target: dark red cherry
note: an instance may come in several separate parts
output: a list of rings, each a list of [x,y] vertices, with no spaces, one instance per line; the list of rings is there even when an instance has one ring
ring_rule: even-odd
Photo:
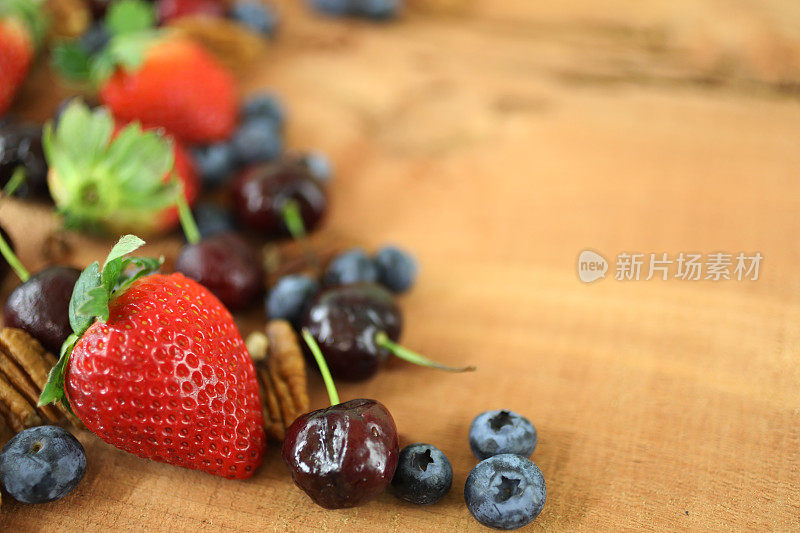
[[[299,416],[287,431],[282,450],[282,458],[291,471],[295,483],[319,505],[329,509],[352,507],[365,503],[383,492],[391,482],[398,463],[399,445],[395,423],[387,408],[375,400],[357,399]]]
[[[232,186],[234,210],[239,222],[243,227],[267,237],[299,236],[314,229],[321,221],[327,209],[327,199],[323,190],[306,166],[293,159],[284,159],[276,162],[246,169],[237,177]],[[293,214],[294,210],[299,217],[302,227],[295,229],[287,225]]]
[[[68,309],[73,290],[81,271],[75,268],[60,266],[51,266],[39,272],[14,289],[5,304],[4,313],[5,326],[23,329],[39,341],[50,352],[58,354],[64,341],[72,332],[68,316]]]
[[[389,350],[377,344],[376,338],[379,333],[383,333],[395,342],[400,336],[403,322],[400,310],[389,291],[376,284],[363,283],[334,287],[320,292],[311,302],[305,313],[302,325],[307,328],[319,345],[334,377],[346,380],[364,380],[374,375],[391,354]]]
[[[414,364],[451,372],[475,371],[475,366],[450,367],[431,360],[396,343],[401,333],[403,322],[399,307],[395,303],[392,293],[383,287],[372,283],[359,283],[334,287],[321,291],[308,305],[301,324],[316,341],[334,376],[340,379],[355,381],[367,379],[376,373],[384,362],[392,355]]]
[[[189,244],[183,247],[176,261],[175,270],[197,281],[206,287],[214,294],[232,311],[238,311],[246,308],[261,296],[263,285],[264,275],[259,256],[243,238],[233,233],[223,233],[205,239],[196,244]]]

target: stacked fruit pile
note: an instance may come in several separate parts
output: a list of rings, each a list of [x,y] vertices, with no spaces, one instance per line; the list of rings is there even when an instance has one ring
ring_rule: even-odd
[[[4,304],[4,330],[33,347],[38,378],[13,354],[0,360],[0,419],[17,433],[0,453],[0,485],[19,502],[39,503],[61,498],[77,486],[85,472],[86,456],[80,443],[58,423],[88,430],[112,445],[145,458],[239,480],[253,475],[261,464],[268,436],[282,442],[283,457],[297,485],[323,508],[351,507],[369,501],[392,484],[398,497],[416,504],[435,504],[451,489],[452,467],[442,452],[430,444],[415,444],[400,450],[394,419],[380,402],[364,398],[340,403],[332,379],[359,381],[373,377],[390,357],[448,372],[475,370],[438,363],[399,344],[404,319],[395,298],[413,287],[419,269],[413,255],[393,245],[369,253],[361,247],[340,251],[324,259],[308,237],[326,219],[332,164],[320,152],[286,153],[283,139],[286,111],[274,93],[257,93],[241,101],[236,78],[213,54],[185,35],[158,26],[189,14],[230,15],[271,36],[275,18],[258,2],[172,1],[117,0],[91,3],[96,20],[82,35],[58,42],[52,50],[53,65],[65,78],[81,83],[89,98],[68,98],[43,128],[7,117],[0,120],[0,182],[4,195],[52,200],[67,229],[120,238],[103,263],[95,262],[82,271],[57,264],[31,275],[14,254],[13,240],[0,227],[0,278],[12,271],[22,280]],[[469,477],[465,491],[468,508],[480,522],[497,528],[520,527],[537,517],[545,501],[542,472],[528,460],[537,441],[531,422],[509,411],[496,411],[476,418],[469,440],[480,462]],[[4,111],[23,77],[45,26],[36,2],[10,0],[0,5],[0,29],[21,45],[0,62],[0,76],[14,81],[0,97]],[[187,242],[174,260],[174,274],[161,274],[164,259],[130,256],[145,243],[133,234],[157,237],[181,226]],[[304,253],[299,266],[274,277],[260,250],[266,243],[291,238]],[[395,14],[398,3],[353,0],[341,3],[311,2],[326,13],[386,18]],[[305,359],[315,359],[329,391],[332,407],[309,412]],[[251,310],[261,300],[264,306],[266,329],[244,342],[232,314]]]

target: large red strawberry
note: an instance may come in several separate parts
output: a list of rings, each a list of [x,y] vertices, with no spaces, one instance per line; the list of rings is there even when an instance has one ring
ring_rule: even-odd
[[[64,43],[54,51],[54,62],[65,76],[92,81],[99,89],[100,100],[111,109],[115,116],[124,121],[139,121],[145,128],[156,127],[163,128],[181,140],[191,143],[208,143],[229,138],[238,120],[239,97],[237,85],[233,76],[215,57],[198,43],[168,31],[154,31],[151,27],[155,19],[152,5],[141,0],[121,0],[111,5],[104,25],[113,35],[109,44],[97,56],[89,56],[78,43]]]
[[[40,11],[38,0],[1,0],[0,5],[0,116],[7,110],[29,70],[36,48],[44,33],[44,20]]]
[[[41,404],[64,400],[87,428],[114,446],[146,458],[230,478],[250,478],[262,461],[266,441],[255,369],[230,312],[206,288],[180,274],[164,275],[150,273],[161,264],[155,259],[123,257],[145,243],[128,234],[113,248],[101,272],[98,262],[89,266],[78,280],[70,304],[70,321],[75,332],[65,343],[60,360],[54,368],[40,399]],[[135,274],[125,278],[125,274],[133,267]]]
[[[199,181],[190,158],[180,143],[171,140],[157,131],[143,131],[137,122],[119,128],[105,108],[90,111],[81,101],[74,101],[62,114],[55,132],[50,124],[46,125],[42,140],[49,166],[48,183],[52,196],[67,225],[102,233],[121,234],[135,231],[144,234],[162,233],[175,227],[178,220],[178,207],[187,200],[190,205],[198,195]]]

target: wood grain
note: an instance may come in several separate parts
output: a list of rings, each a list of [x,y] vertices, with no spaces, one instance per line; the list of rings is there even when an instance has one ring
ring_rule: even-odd
[[[342,398],[377,397],[394,413],[404,443],[426,441],[446,451],[455,469],[454,488],[442,503],[425,509],[406,505],[387,493],[362,509],[322,511],[293,486],[274,445],[253,480],[234,482],[138,459],[83,433],[90,464],[85,481],[65,500],[41,506],[23,506],[4,497],[0,527],[9,531],[197,530],[201,531],[328,530],[367,531],[481,530],[463,505],[462,487],[474,462],[465,437],[471,418],[485,409],[505,407],[524,413],[537,425],[540,442],[533,456],[547,477],[548,503],[530,530],[798,530],[800,526],[800,364],[800,295],[798,238],[800,133],[800,12],[794,0],[747,3],[719,0],[698,5],[690,0],[532,3],[528,0],[420,1],[401,23],[385,26],[321,20],[286,1],[284,32],[246,79],[247,89],[271,85],[285,95],[291,109],[290,146],[321,148],[332,155],[337,168],[332,217],[318,239],[345,238],[373,247],[391,240],[415,249],[424,267],[417,289],[402,301],[407,321],[404,343],[445,362],[478,364],[473,375],[443,375],[397,363],[367,384],[341,386]],[[618,252],[762,252],[761,278],[755,282],[615,281],[611,277],[587,286],[576,277],[575,258],[588,247],[613,258]],[[43,264],[39,246],[54,222],[45,208],[11,201],[0,206],[0,219],[17,241],[23,260],[34,269]],[[47,117],[65,88],[49,85],[43,68],[34,77],[18,109],[32,118]],[[99,258],[108,244],[70,235],[77,265]],[[151,250],[174,255],[180,241],[176,238],[152,244]],[[322,383],[313,381],[312,406],[324,406]]]

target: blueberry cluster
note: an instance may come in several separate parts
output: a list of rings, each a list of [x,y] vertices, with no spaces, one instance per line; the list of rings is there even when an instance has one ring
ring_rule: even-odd
[[[542,471],[529,458],[537,445],[537,432],[532,423],[526,418],[509,410],[495,410],[482,413],[475,418],[470,427],[469,440],[472,451],[480,461],[470,473],[465,484],[464,495],[468,509],[481,524],[498,529],[517,529],[533,521],[543,509],[546,498],[546,486]]]
[[[283,151],[283,132],[286,115],[284,106],[275,94],[267,92],[253,95],[243,103],[240,115],[240,124],[230,140],[204,146],[193,147],[192,153],[197,170],[207,188],[218,188],[226,183],[236,171],[246,166],[267,162],[276,159]]]
[[[508,409],[483,412],[473,420],[470,429],[470,446],[480,461],[469,474],[465,484],[464,495],[468,509],[479,522],[488,527],[507,530],[520,528],[531,522],[542,512],[546,499],[546,487],[544,477],[539,467],[528,458],[536,447],[536,430],[529,420]],[[398,464],[392,483],[395,495],[400,499],[419,505],[428,505],[440,501],[450,490],[453,478],[453,470],[448,458],[435,446],[420,443],[407,446],[400,452]]]
[[[322,286],[331,287],[364,283],[378,283],[397,294],[407,292],[413,286],[418,270],[417,262],[411,254],[395,246],[383,246],[372,257],[362,248],[356,248],[343,252],[332,259],[323,274],[321,282],[308,274],[291,274],[279,279],[266,296],[266,307],[267,317],[271,319],[285,319],[298,326],[303,312]]]

